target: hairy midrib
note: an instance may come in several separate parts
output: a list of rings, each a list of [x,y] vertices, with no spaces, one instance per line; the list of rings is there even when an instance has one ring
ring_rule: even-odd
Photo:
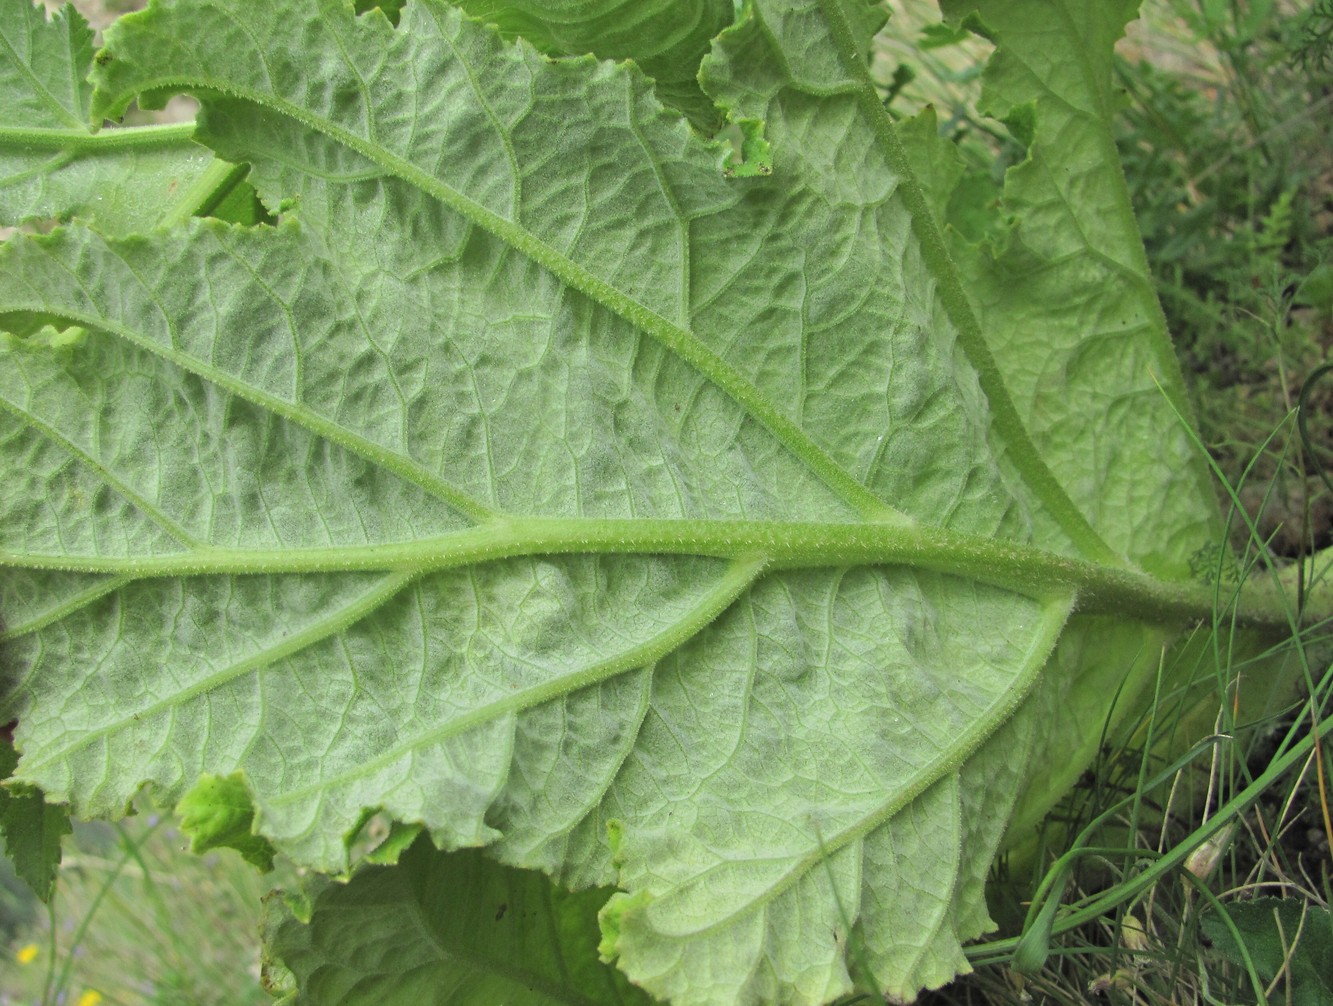
[[[957,576],[1044,601],[1072,593],[1080,611],[1118,614],[1171,625],[1211,616],[1218,601],[1212,589],[1200,583],[1167,583],[1147,575],[1053,553],[1034,547],[931,526],[894,523],[839,523],[769,520],[615,519],[568,517],[501,517],[465,530],[419,539],[358,546],[267,549],[197,549],[155,557],[118,557],[0,552],[0,565],[148,578],[207,575],[270,575],[380,571],[423,574],[509,558],[544,555],[670,555],[728,559],[759,558],[769,570],[856,566],[898,566]],[[1243,618],[1261,624],[1289,625],[1278,598],[1267,599],[1252,591]]]
[[[128,150],[157,150],[178,146],[186,148],[199,146],[194,142],[195,123],[190,122],[105,129],[96,133],[88,132],[85,127],[29,127],[0,125],[0,149],[43,150],[71,153],[103,155]]]

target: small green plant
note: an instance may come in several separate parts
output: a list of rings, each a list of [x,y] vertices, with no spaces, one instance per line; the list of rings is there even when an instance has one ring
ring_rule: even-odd
[[[1305,71],[1313,73],[1333,73],[1333,4],[1326,0],[1317,0],[1306,11],[1300,25],[1301,33],[1294,55],[1294,62]]]
[[[1267,651],[1333,616],[1324,557],[1284,573],[1259,554],[1232,558],[1115,149],[1112,50],[1129,10],[1072,3],[1054,25],[1040,3],[945,2],[944,14],[993,43],[980,105],[1022,153],[985,200],[930,110],[895,124],[870,61],[885,12],[864,0],[717,2],[579,5],[413,0],[387,10],[326,0],[162,0],[110,27],[102,50],[70,10],[49,20],[24,0],[0,0],[0,167],[5,220],[47,224],[0,247],[0,437],[9,476],[0,492],[0,668],[18,761],[10,840],[51,835],[47,816],[117,817],[144,787],[186,816],[194,846],[233,845],[264,866],[275,853],[319,874],[353,874],[270,899],[263,984],[292,1001],[823,1003],[862,990],[907,999],[971,966],[966,944],[992,929],[985,887],[995,857],[1032,861],[1040,821],[1098,757],[1105,736],[1170,701],[1186,711],[1217,682],[1162,672],[1164,653],[1203,621],[1208,645],[1265,669],[1234,715],[1249,723],[1307,670]],[[1060,909],[1068,863],[1091,853],[1104,810],[1043,884],[1020,937],[969,951],[1039,967],[1054,934],[1119,904],[1110,897]],[[197,123],[101,127],[184,91],[200,101]],[[1159,855],[1139,884],[1179,867],[1216,823]],[[1274,203],[1253,246],[1271,249],[1298,221]],[[1322,719],[1266,771],[1288,772],[1331,724]]]
[[[114,826],[98,822],[79,827],[66,856],[58,892],[50,903],[44,927],[28,927],[12,941],[8,963],[0,963],[1,1002],[39,1005],[132,1003],[159,1006],[255,1006],[268,1000],[258,985],[259,963],[252,936],[258,925],[260,896],[275,877],[264,878],[232,853],[188,857],[181,855],[181,836],[176,823],[145,807],[142,814]]]

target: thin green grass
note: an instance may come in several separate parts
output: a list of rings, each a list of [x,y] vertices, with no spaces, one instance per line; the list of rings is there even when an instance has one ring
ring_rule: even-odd
[[[263,876],[231,851],[200,856],[188,853],[173,820],[146,812],[118,824],[81,827],[63,863],[56,896],[43,918],[14,937],[0,969],[0,1004],[34,1006],[115,1004],[129,1006],[257,1006],[271,1001],[261,990],[257,944],[260,898],[278,880]]]

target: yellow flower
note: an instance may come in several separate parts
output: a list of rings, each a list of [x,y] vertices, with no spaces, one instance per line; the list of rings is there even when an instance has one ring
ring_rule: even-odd
[[[76,1002],[76,1006],[98,1006],[103,1001],[103,997],[97,990],[85,990],[79,997]]]
[[[22,965],[26,965],[32,962],[37,956],[39,952],[38,946],[34,943],[28,943],[18,949],[15,954],[16,961]]]

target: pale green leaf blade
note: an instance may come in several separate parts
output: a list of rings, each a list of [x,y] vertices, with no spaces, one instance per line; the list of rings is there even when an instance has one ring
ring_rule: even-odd
[[[123,55],[99,70],[105,108],[116,109],[136,90],[162,88],[169,73],[209,91],[200,134],[232,160],[255,163],[254,180],[270,204],[299,199],[304,221],[330,234],[374,228],[386,212],[417,219],[416,228],[434,238],[380,244],[376,261],[404,275],[431,268],[485,233],[487,253],[508,257],[512,248],[541,271],[506,280],[532,291],[550,274],[652,337],[668,351],[667,368],[687,364],[729,395],[859,512],[881,517],[890,506],[933,523],[1023,537],[1024,523],[985,448],[989,418],[974,375],[955,365],[953,335],[938,302],[917,296],[905,276],[880,285],[871,280],[882,269],[924,279],[907,206],[892,198],[893,170],[877,157],[850,186],[819,165],[803,165],[798,134],[787,147],[791,167],[830,187],[831,206],[778,179],[729,182],[721,175],[722,150],[705,148],[656,104],[646,83],[627,68],[545,61],[527,48],[505,47],[429,5],[409,6],[396,33],[378,17],[331,16],[308,23],[305,50],[347,53],[338,66],[318,65],[320,86],[312,90],[281,44],[281,9],[248,10],[242,25],[221,6],[185,13],[163,4],[156,17],[187,19],[218,45],[161,48],[161,34],[144,17],[125,18],[111,35],[128,47],[141,36],[145,57]],[[809,139],[829,149],[862,114],[844,97],[840,113]],[[437,75],[428,94],[417,90],[411,117],[400,104],[374,97],[416,87],[407,66]],[[456,163],[452,150],[496,150],[484,167]],[[241,43],[252,36],[273,41],[271,54]],[[867,321],[846,344],[844,330],[853,315]],[[245,105],[211,97],[212,91],[245,97]],[[344,180],[366,179],[352,200]],[[587,177],[592,189],[571,188],[569,177]],[[386,186],[386,175],[409,184]]]
[[[600,889],[566,893],[537,873],[501,866],[474,851],[439,853],[420,840],[393,867],[373,866],[361,869],[348,883],[320,885],[309,901],[310,923],[299,921],[279,899],[270,899],[264,926],[268,953],[293,973],[301,992],[289,1002],[322,1006],[463,1006],[502,1003],[526,1006],[645,1006],[653,1001],[598,958],[597,911],[610,892]]]
[[[702,685],[678,670],[656,703],[639,744],[646,749],[685,742],[692,758],[674,772],[639,760],[628,762],[619,784],[637,793],[652,780],[665,792],[649,827],[624,827],[617,846],[621,885],[633,893],[614,897],[605,912],[617,937],[605,949],[619,954],[632,977],[658,996],[689,1002],[824,1002],[848,985],[846,943],[862,944],[880,990],[904,999],[965,969],[958,941],[977,937],[989,924],[975,880],[988,867],[1000,839],[991,813],[996,804],[959,803],[959,775],[974,783],[994,768],[971,757],[996,727],[1008,721],[1043,666],[1068,609],[1034,607],[1020,615],[998,596],[958,611],[995,645],[1010,633],[1003,651],[977,663],[945,642],[948,631],[961,629],[928,585],[910,602],[917,590],[895,577],[891,589],[902,604],[889,635],[920,646],[919,604],[929,606],[934,673],[890,671],[891,680],[877,700],[840,698],[841,709],[819,697],[829,685],[799,662],[755,679],[753,704],[701,710]],[[855,766],[860,758],[884,760],[893,783],[866,787]],[[871,659],[890,670],[916,658],[890,647]],[[1039,630],[1030,651],[1016,661],[1014,631]],[[811,732],[784,733],[782,724],[805,718],[827,724]],[[871,630],[842,616],[851,639]],[[1012,732],[1006,750],[1021,750],[1022,731]],[[818,601],[819,587],[807,581],[802,590]],[[849,737],[846,749],[832,738]]]
[[[791,63],[762,94],[773,143],[773,177],[735,181],[632,67],[544,59],[427,0],[407,5],[399,27],[331,2],[304,19],[292,4],[164,3],[121,24],[100,77],[109,111],[140,90],[187,85],[205,101],[201,134],[229,159],[249,161],[268,205],[297,207],[279,228],[236,229],[206,222],[146,238],[107,240],[80,228],[0,249],[0,312],[60,317],[97,331],[73,348],[9,338],[0,375],[4,444],[19,474],[0,491],[0,555],[44,595],[5,642],[6,709],[20,720],[21,773],[91,814],[114,814],[145,781],[175,801],[203,774],[245,773],[260,834],[305,863],[335,870],[367,810],[425,825],[443,846],[490,845],[494,856],[582,887],[618,882],[627,892],[605,915],[622,968],[657,992],[692,1002],[822,1001],[850,988],[847,946],[860,942],[881,989],[905,997],[960,967],[959,944],[987,926],[980,882],[1026,772],[997,768],[998,752],[1031,752],[1042,721],[1025,707],[1072,606],[1070,582],[989,571],[974,551],[1000,537],[1025,556],[1030,504],[1054,496],[1003,474],[1023,429],[993,430],[995,402],[939,291],[950,267],[926,247],[923,205],[880,132],[882,111],[856,72],[878,13],[866,3],[777,10]],[[753,23],[729,36],[731,66],[764,72]],[[903,945],[900,928],[925,917],[918,942]],[[897,552],[857,552],[892,534]]]
[[[801,165],[799,174],[827,179],[829,198],[865,206],[874,206],[876,185],[886,186],[887,200],[904,210],[910,223],[909,257],[902,257],[880,229],[875,252],[856,246],[837,249],[833,259],[867,271],[863,282],[870,287],[900,268],[928,276],[935,331],[947,334],[985,395],[991,453],[1015,476],[1011,489],[1040,522],[1036,537],[1047,546],[1109,564],[1126,561],[1104,539],[1029,435],[1026,415],[1010,394],[985,332],[973,308],[932,213],[934,186],[915,177],[915,160],[889,120],[866,63],[873,33],[883,21],[880,5],[859,0],[820,0],[808,4],[756,3],[747,8],[748,17],[721,37],[702,75],[706,90],[738,115],[765,121],[772,140],[788,134],[787,155]]]
[[[94,223],[111,234],[147,229],[159,223],[169,206],[187,197],[212,160],[211,152],[191,142],[188,129],[109,131],[96,134],[90,111],[92,88],[86,79],[93,63],[93,31],[71,5],[48,17],[43,7],[28,0],[0,0],[0,106],[5,110],[0,129],[0,226],[10,226],[31,220],[66,220],[76,217]]]
[[[1172,579],[1190,578],[1190,557],[1220,539],[1220,526],[1206,465],[1179,417],[1190,415],[1180,371],[1157,299],[1110,128],[1118,99],[1112,81],[1112,49],[1138,2],[1051,4],[949,0],[941,5],[951,18],[977,14],[997,47],[984,75],[983,111],[1011,122],[1028,147],[1028,158],[1006,174],[1002,210],[1015,221],[1003,247],[993,250],[953,235],[952,250],[969,279],[968,290],[1008,386],[1042,454],[1094,526],[1120,552],[1153,573]]]
[[[53,125],[74,130],[89,130],[88,113],[93,88],[86,79],[92,60],[93,33],[83,16],[70,5],[48,17],[45,8],[25,0],[5,0],[0,7],[0,94],[5,95],[6,125],[16,127],[40,128]]]

